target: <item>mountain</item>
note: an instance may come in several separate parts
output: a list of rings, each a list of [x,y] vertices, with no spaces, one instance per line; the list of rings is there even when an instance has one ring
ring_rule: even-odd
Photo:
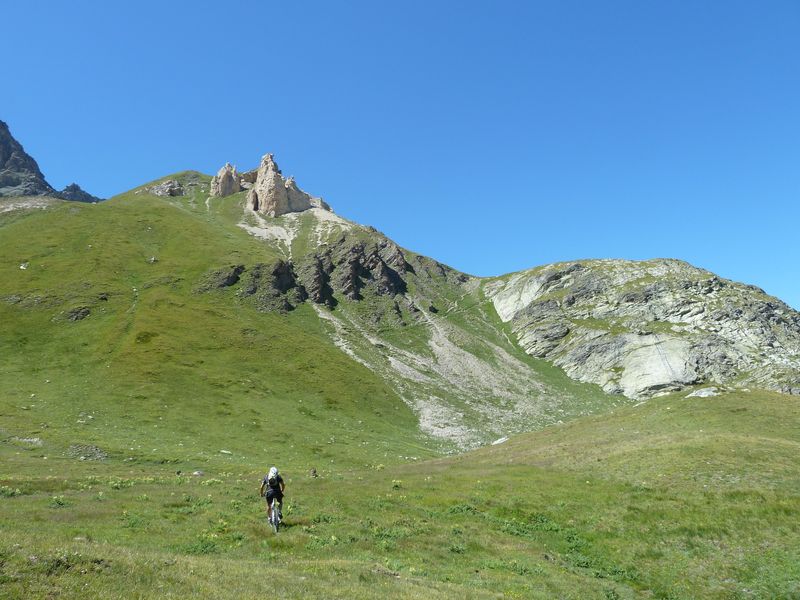
[[[401,247],[372,227],[356,224],[336,214],[325,201],[303,191],[292,177],[284,177],[272,154],[266,154],[257,169],[242,173],[227,163],[213,179],[195,172],[180,173],[145,185],[115,199],[116,209],[97,213],[106,224],[85,225],[97,238],[91,248],[145,247],[147,269],[175,279],[181,303],[220,303],[228,311],[304,315],[286,322],[323,335],[325,345],[366,370],[390,390],[417,419],[419,431],[448,452],[472,448],[506,436],[595,413],[671,391],[704,388],[703,394],[714,394],[726,389],[755,387],[800,394],[800,314],[757,288],[724,280],[711,273],[676,260],[629,261],[589,260],[549,265],[496,278],[476,278]],[[194,255],[190,272],[160,253],[165,241],[152,245],[152,234],[128,230],[115,220],[130,210],[141,214],[139,221],[170,211],[171,236],[196,244],[176,231],[199,219],[206,231],[198,240],[231,240],[232,249],[220,255],[209,251]],[[93,319],[97,309],[108,310],[106,302],[79,295],[67,313],[70,319]],[[6,297],[19,306],[32,306],[42,289],[24,292],[9,286]],[[102,291],[104,269],[89,272],[83,285]],[[113,271],[130,268],[119,262]],[[248,247],[246,254],[232,248]]]
[[[55,195],[55,191],[46,181],[35,160],[25,152],[21,144],[11,135],[8,125],[0,120],[0,196],[22,196]]]
[[[0,198],[9,197],[46,196],[65,200],[85,202],[97,202],[101,199],[87,193],[74,183],[58,192],[46,181],[37,163],[31,156],[27,154],[22,146],[12,135],[6,122],[0,121]]]
[[[171,174],[99,204],[57,202],[39,211],[22,205],[0,212],[0,515],[0,589],[4,597],[117,597],[122,589],[135,596],[240,597],[276,591],[285,597],[414,598],[670,598],[792,597],[800,579],[798,534],[797,398],[760,387],[795,391],[797,313],[755,288],[730,282],[679,261],[573,261],[493,278],[477,278],[401,247],[375,229],[348,221],[283,173],[269,154],[251,171],[225,166],[215,178],[193,171]],[[287,480],[286,527],[277,537],[269,533],[256,492],[265,467],[278,464]]]

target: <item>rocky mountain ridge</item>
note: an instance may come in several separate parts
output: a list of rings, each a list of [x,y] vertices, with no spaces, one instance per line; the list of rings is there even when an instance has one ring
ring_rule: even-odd
[[[406,293],[408,286],[404,276],[417,271],[406,260],[402,250],[390,240],[364,241],[343,235],[332,243],[297,260],[280,260],[272,264],[234,265],[211,271],[197,287],[198,291],[203,292],[235,286],[241,282],[237,295],[243,298],[253,297],[260,310],[292,310],[300,303],[307,301],[333,308],[340,302],[336,299],[361,300],[368,289],[373,296],[393,297]]]
[[[56,191],[46,180],[37,163],[31,156],[26,153],[23,147],[12,135],[6,122],[0,121],[0,197],[47,196],[69,201],[90,202],[97,202],[102,200],[86,192],[77,183],[72,183],[60,191]]]
[[[502,321],[510,324],[522,348],[532,356],[552,361],[574,379],[596,383],[609,393],[620,393],[632,398],[641,398],[698,384],[757,386],[800,395],[800,314],[759,288],[732,282],[681,261],[664,259],[647,261],[598,260],[550,265],[491,281],[484,286]]]

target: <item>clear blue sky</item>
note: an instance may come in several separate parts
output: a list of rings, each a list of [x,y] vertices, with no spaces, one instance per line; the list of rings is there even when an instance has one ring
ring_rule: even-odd
[[[75,180],[92,193],[109,196],[171,172],[191,168],[213,173],[227,160],[250,169],[267,150],[310,193],[323,195],[342,216],[377,227],[403,245],[474,274],[492,275],[555,261],[596,257],[678,257],[727,277],[758,285],[800,309],[800,1],[769,1],[440,2],[430,1],[376,2],[90,2],[6,2],[2,9],[0,114],[57,188]]]

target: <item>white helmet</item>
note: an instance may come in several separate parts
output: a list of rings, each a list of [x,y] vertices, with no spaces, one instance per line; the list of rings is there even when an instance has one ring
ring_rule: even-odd
[[[278,476],[278,469],[274,466],[270,468],[268,476],[269,479],[272,479]]]

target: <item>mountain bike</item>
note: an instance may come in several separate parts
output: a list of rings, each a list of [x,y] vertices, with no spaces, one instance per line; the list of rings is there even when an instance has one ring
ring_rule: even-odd
[[[277,498],[273,498],[271,506],[271,511],[270,524],[277,535],[282,519],[282,504]]]

